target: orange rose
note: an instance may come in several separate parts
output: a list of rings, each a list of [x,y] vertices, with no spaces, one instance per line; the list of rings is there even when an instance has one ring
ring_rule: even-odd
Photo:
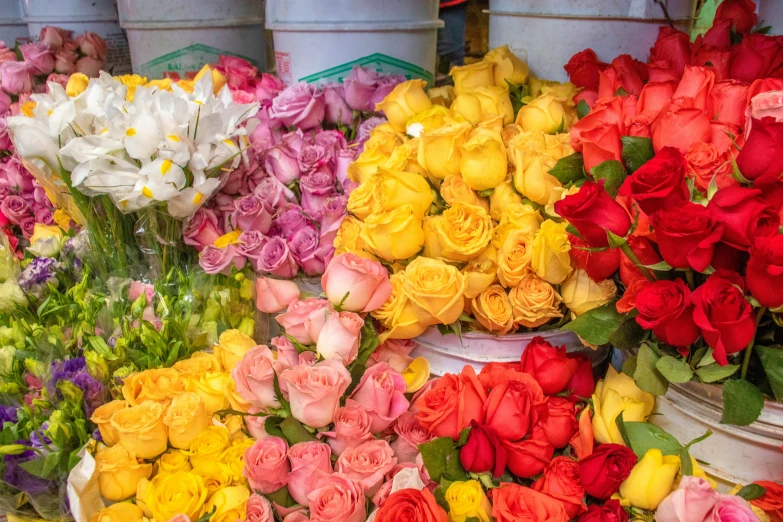
[[[504,483],[498,488],[491,490],[493,507],[492,514],[497,522],[515,522],[522,519],[540,522],[567,522],[569,518],[561,502],[544,494],[516,484]]]
[[[484,418],[484,404],[487,398],[484,388],[472,367],[466,365],[460,375],[447,374],[437,381],[434,386],[416,401],[419,423],[436,436],[448,436],[458,441],[461,430],[470,425],[473,420],[482,425]]]

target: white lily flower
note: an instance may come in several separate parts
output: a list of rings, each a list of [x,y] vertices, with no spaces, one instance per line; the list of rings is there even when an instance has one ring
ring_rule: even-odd
[[[161,134],[158,130],[155,118],[148,114],[138,114],[129,121],[130,125],[125,132],[125,137],[124,142],[129,156],[136,159],[148,159],[155,153],[162,138]]]
[[[167,159],[158,159],[146,165],[140,170],[139,174],[146,177],[148,179],[150,186],[155,185],[165,185],[172,186],[178,191],[185,187],[186,181],[184,170],[178,165]]]
[[[211,178],[202,183],[197,186],[186,188],[168,202],[168,211],[173,217],[180,218],[186,218],[192,216],[214,193],[219,188],[221,183],[219,179]]]
[[[61,155],[73,158],[76,162],[81,163],[85,162],[116,152],[123,151],[123,146],[120,140],[115,140],[103,137],[103,135],[97,136],[90,136],[73,139],[60,150]]]

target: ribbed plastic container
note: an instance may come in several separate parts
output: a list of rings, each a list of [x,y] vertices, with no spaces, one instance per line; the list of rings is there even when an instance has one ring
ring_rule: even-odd
[[[106,69],[115,74],[126,74],[131,72],[131,64],[127,41],[118,21],[118,16],[113,0],[24,0],[25,19],[31,39],[38,39],[41,29],[47,26],[54,26],[73,31],[75,36],[86,31],[95,33],[102,37],[108,44],[107,62]]]
[[[770,26],[771,30],[766,34],[775,35],[783,35],[783,4],[781,4],[780,0],[756,0],[758,7],[758,19],[763,22],[763,26]]]
[[[8,47],[13,49],[15,40],[22,38],[26,38],[29,36],[27,26],[23,19],[24,14],[21,0],[0,0],[0,40]]]
[[[222,0],[211,2],[200,0],[167,0],[162,10],[160,0],[118,0],[120,23],[127,34],[134,72],[152,78],[169,77],[173,79],[190,79],[206,64],[217,62],[220,55],[229,55],[246,59],[263,71],[265,64],[265,48],[263,24],[264,5],[262,0]]]
[[[489,0],[489,48],[507,44],[513,51],[526,50],[531,71],[540,78],[567,82],[568,78],[563,66],[573,54],[589,47],[595,51],[600,59],[608,62],[618,55],[628,54],[645,62],[656,39],[659,27],[667,24],[661,7],[651,0]],[[689,32],[693,14],[694,0],[665,0],[668,12],[676,28]]]
[[[390,0],[369,2],[362,0],[267,0],[266,28],[273,31],[277,75],[288,84],[299,81],[316,82],[341,81],[357,64],[387,73],[404,75],[409,78],[423,78],[432,86],[436,61],[437,30],[444,23],[437,19],[438,3],[433,0]]]

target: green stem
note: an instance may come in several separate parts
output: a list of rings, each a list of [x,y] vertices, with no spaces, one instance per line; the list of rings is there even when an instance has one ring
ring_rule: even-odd
[[[694,274],[693,270],[689,269],[685,271],[686,280],[690,289],[693,290],[695,289]]]
[[[750,342],[746,348],[741,369],[741,378],[745,380],[747,373],[748,369],[752,351],[754,346],[755,338],[755,332],[754,337]],[[758,309],[755,320],[755,325],[757,329],[762,317],[768,308],[762,306]]]
[[[644,266],[633,251],[627,241],[621,244],[620,247],[623,252],[634,264],[645,277],[650,281],[655,281],[655,278],[652,273],[648,268]]]

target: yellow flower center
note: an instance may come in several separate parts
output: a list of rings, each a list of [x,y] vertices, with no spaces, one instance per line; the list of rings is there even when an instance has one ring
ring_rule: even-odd
[[[160,172],[165,175],[171,168],[172,164],[171,160],[166,159],[162,162]]]
[[[142,194],[146,197],[151,199],[153,198],[153,194],[151,190],[147,187],[145,185],[142,190]]]
[[[135,128],[129,128],[126,132],[126,136],[130,137],[136,135],[136,131]]]

